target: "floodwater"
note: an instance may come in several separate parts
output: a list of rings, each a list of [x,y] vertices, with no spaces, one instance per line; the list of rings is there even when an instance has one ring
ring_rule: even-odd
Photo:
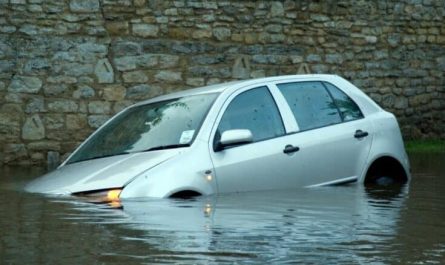
[[[21,190],[26,182],[44,173],[44,168],[0,168],[0,264],[265,264],[445,264],[445,154],[411,155],[413,178],[410,184],[398,189],[384,190],[367,190],[359,186],[331,187],[273,192],[257,192],[206,197],[193,200],[149,199],[141,201],[124,201],[120,207],[82,202],[72,198],[51,198],[25,193]]]

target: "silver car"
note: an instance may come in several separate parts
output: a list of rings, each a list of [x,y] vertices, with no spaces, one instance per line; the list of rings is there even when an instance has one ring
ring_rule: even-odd
[[[385,111],[361,91],[343,78],[332,75],[292,75],[231,82],[199,88],[161,96],[130,106],[116,115],[85,140],[56,170],[27,184],[26,190],[30,192],[86,196],[110,201],[138,197],[184,197],[222,193],[323,186],[356,183],[363,185],[404,183],[409,180],[409,164],[398,124],[394,115]]]

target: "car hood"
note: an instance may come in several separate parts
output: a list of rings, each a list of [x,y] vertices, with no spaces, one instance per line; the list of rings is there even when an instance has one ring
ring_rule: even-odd
[[[57,194],[68,194],[80,192],[123,187],[141,173],[173,157],[181,152],[184,148],[172,149],[121,155],[90,160],[65,165],[29,183],[25,188],[27,192]]]

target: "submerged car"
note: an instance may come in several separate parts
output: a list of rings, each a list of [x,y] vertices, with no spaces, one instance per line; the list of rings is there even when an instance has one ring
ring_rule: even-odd
[[[130,106],[113,117],[87,139],[54,171],[31,182],[25,189],[30,192],[86,196],[114,200],[139,197],[184,197],[222,193],[349,184],[354,182],[364,185],[373,184],[404,183],[409,180],[409,163],[398,124],[394,115],[384,110],[356,87],[341,77],[330,75],[292,75],[231,82],[183,91],[158,97]]]

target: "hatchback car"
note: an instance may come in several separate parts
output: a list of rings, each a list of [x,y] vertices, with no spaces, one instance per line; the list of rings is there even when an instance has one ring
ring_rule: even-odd
[[[292,75],[231,82],[183,91],[158,97],[130,106],[116,115],[102,126],[87,139],[54,171],[31,182],[25,189],[30,192],[77,195],[101,198],[108,200],[137,197],[183,197],[221,193],[322,186],[355,183],[365,184],[402,183],[409,181],[409,164],[398,124],[394,115],[385,111],[361,91],[343,78],[332,75]]]

